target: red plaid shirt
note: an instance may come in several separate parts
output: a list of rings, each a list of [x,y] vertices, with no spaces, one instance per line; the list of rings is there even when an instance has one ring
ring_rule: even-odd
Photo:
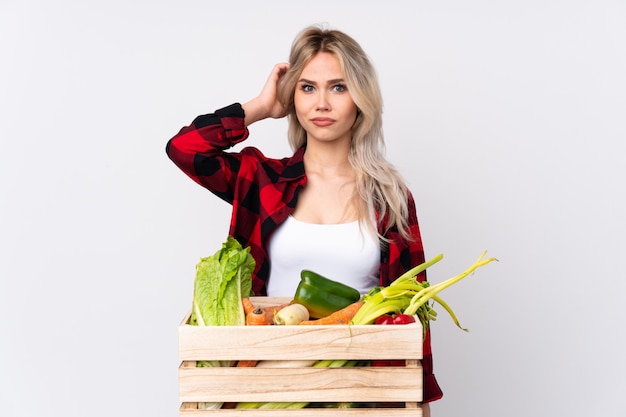
[[[247,147],[237,153],[224,151],[247,138],[249,133],[244,123],[244,113],[240,104],[234,104],[210,114],[199,116],[188,126],[183,128],[167,144],[167,154],[176,165],[192,179],[233,206],[229,233],[245,247],[249,246],[256,263],[253,279],[253,290],[256,295],[265,295],[270,271],[266,246],[270,235],[289,215],[296,207],[298,192],[307,184],[303,161],[304,147],[296,151],[292,157],[280,159],[266,158],[257,148]],[[380,285],[384,286],[410,268],[424,262],[424,253],[413,198],[409,192],[409,230],[414,239],[409,242],[402,238],[395,227],[385,232],[387,220],[378,223],[379,232],[391,241],[388,245],[381,243]],[[439,399],[442,394],[432,372],[432,362],[429,334],[424,344],[424,358],[422,362],[424,373],[424,402]],[[425,279],[425,273],[419,279]]]

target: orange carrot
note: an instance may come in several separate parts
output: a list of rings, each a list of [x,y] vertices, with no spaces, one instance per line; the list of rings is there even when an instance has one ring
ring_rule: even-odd
[[[344,308],[333,313],[328,316],[314,320],[310,320],[301,322],[300,325],[329,325],[348,324],[352,319],[356,313],[361,307],[363,305],[363,301],[358,301],[353,303]]]
[[[273,320],[268,320],[268,316],[263,308],[256,306],[250,313],[246,315],[246,325],[268,325],[273,324]]]
[[[242,301],[244,312],[246,316],[246,325],[269,325],[273,324],[274,315],[283,308],[290,304],[285,304],[261,307],[256,305],[248,298],[244,297]]]
[[[247,315],[251,313],[255,308],[254,304],[252,302],[249,298],[245,297],[246,298],[242,298],[242,302],[244,310],[244,313]]]
[[[239,360],[237,363],[237,367],[256,367],[258,360]]]

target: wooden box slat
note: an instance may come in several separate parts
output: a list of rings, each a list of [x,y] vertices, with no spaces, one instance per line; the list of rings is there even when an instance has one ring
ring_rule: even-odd
[[[422,340],[421,325],[417,323],[399,326],[375,326],[371,325],[357,326],[223,326],[204,327],[188,325],[188,315],[179,327],[179,360],[237,360],[241,359],[276,360],[311,359],[351,359],[358,360],[381,359],[420,359],[422,355]],[[269,305],[280,304],[284,299],[276,298]]]
[[[256,401],[284,402],[313,401],[336,402],[394,402],[421,401],[422,384],[421,375],[421,368],[381,368],[367,367],[351,368],[303,368],[263,369],[262,373],[253,368],[180,368],[180,382],[181,386],[180,397],[182,402],[215,402],[222,401],[231,402]]]
[[[389,326],[227,326],[201,327],[184,324],[179,329],[179,360],[228,360],[247,359],[270,360],[315,359],[352,359],[357,360],[380,359],[418,359],[422,357],[421,329],[418,324],[412,324],[394,327],[393,331],[389,331]]]

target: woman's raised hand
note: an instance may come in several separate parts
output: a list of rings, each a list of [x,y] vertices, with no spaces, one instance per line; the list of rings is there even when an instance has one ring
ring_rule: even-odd
[[[282,76],[286,73],[289,68],[289,63],[278,63],[272,70],[262,90],[258,96],[242,105],[245,113],[245,122],[248,126],[256,121],[268,118],[281,118],[287,115],[287,110],[279,101],[277,97],[277,90],[278,84]]]

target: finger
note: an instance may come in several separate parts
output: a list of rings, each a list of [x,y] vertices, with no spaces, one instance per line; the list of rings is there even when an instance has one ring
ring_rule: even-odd
[[[274,72],[279,78],[283,76],[288,70],[290,66],[289,63],[280,63],[275,65]]]

